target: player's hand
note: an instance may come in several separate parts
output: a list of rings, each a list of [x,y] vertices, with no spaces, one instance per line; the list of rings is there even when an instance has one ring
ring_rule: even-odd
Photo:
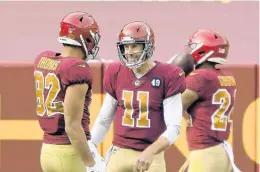
[[[92,167],[87,167],[87,171],[85,172],[106,172],[106,166],[105,162],[101,156],[100,160],[99,158],[95,158],[96,164]]]
[[[153,160],[154,155],[152,151],[148,149],[145,149],[142,153],[138,158],[134,167],[134,172],[140,172],[147,171],[149,168]]]
[[[96,164],[94,159],[93,157],[92,161],[87,161],[87,163],[85,165],[88,167],[92,167]]]
[[[101,170],[97,167],[95,166],[93,167],[87,167],[87,171],[85,172],[106,172]]]
[[[104,160],[100,155],[97,149],[93,143],[91,142],[93,141],[88,141],[88,144],[94,159],[96,163],[93,167],[87,167],[87,172],[106,172],[106,165]]]
[[[188,119],[186,119],[186,127],[188,128],[193,127],[192,120],[192,119],[191,115],[188,115]]]

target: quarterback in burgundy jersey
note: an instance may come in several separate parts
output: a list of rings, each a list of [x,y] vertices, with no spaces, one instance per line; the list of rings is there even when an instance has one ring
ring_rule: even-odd
[[[123,27],[119,35],[117,45],[120,62],[114,62],[107,67],[104,78],[104,87],[107,93],[97,119],[94,124],[92,131],[92,140],[96,145],[100,144],[108,130],[111,123],[115,120],[115,132],[112,146],[107,155],[107,172],[155,171],[166,172],[164,157],[164,150],[174,143],[178,137],[180,132],[182,113],[181,93],[185,90],[185,81],[184,72],[178,67],[158,62],[151,59],[154,49],[154,34],[151,28],[146,24],[142,22],[132,22]]]
[[[89,141],[91,137],[89,129],[90,117],[88,108],[91,102],[92,87],[93,79],[91,71],[86,61],[94,58],[97,54],[99,38],[99,30],[97,24],[91,15],[83,12],[73,12],[64,17],[60,25],[60,33],[59,42],[65,45],[61,53],[46,51],[41,53],[36,57],[34,65],[34,72],[37,107],[36,110],[41,128],[44,132],[41,154],[41,165],[44,172],[86,172],[86,168],[90,169],[105,168],[103,161],[94,145]]]
[[[189,164],[188,172],[221,172],[219,171],[227,172],[236,171],[238,170],[234,163],[232,149],[230,145],[226,140],[228,139],[230,131],[230,126],[232,122],[232,116],[234,108],[236,89],[236,83],[235,79],[230,71],[217,68],[218,64],[222,65],[226,61],[229,49],[229,43],[227,39],[219,33],[213,30],[205,29],[200,29],[193,34],[190,38],[187,45],[188,51],[191,55],[194,62],[195,68],[186,78],[186,89],[182,96],[183,107],[186,112],[186,109],[189,115],[187,130],[187,140],[189,148],[191,152],[189,158],[180,171],[184,171]]]

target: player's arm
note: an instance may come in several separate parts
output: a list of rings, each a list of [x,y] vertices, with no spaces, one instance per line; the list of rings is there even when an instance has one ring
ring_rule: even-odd
[[[117,107],[118,102],[116,97],[115,90],[115,86],[116,74],[118,71],[118,67],[117,63],[112,63],[106,68],[105,73],[103,80],[103,85],[106,92],[107,93],[103,102],[101,109],[91,131],[92,138],[92,142],[96,145],[100,144],[104,139],[104,138],[108,131],[112,122],[115,117],[115,114]]]
[[[66,92],[64,103],[64,110],[65,126],[65,130],[69,138],[72,145],[80,155],[85,165],[89,167],[95,165],[95,162],[93,158],[90,150],[88,146],[87,141],[84,130],[81,123],[83,116],[85,97],[87,91],[89,87],[88,84],[75,84],[67,87]]]
[[[150,148],[154,155],[155,154],[159,153],[165,150],[176,141],[180,133],[181,124],[183,109],[181,98],[181,93],[183,93],[186,87],[185,80],[184,72],[179,68],[178,67],[172,68],[173,67],[169,68],[168,78],[166,81],[165,94],[165,98],[163,101],[164,119],[166,126],[167,127],[165,132],[149,147],[148,148],[149,150]]]
[[[197,71],[193,71],[190,75],[186,77],[186,89],[182,94],[182,98],[183,110],[185,111],[196,101],[201,97],[203,96],[204,92],[204,82],[205,82],[201,74]]]
[[[185,93],[182,93],[181,98],[182,99],[183,111],[185,111],[199,98],[198,94],[194,91],[187,89],[183,92]]]
[[[152,157],[157,154],[165,150],[172,144],[176,141],[179,135],[180,131],[183,110],[181,98],[181,93],[183,93],[185,89],[185,79],[184,72],[180,68],[171,66],[169,65],[167,70],[164,87],[163,86],[164,91],[163,110],[165,123],[167,128],[165,132],[153,143],[145,149],[137,160],[135,167],[135,172],[141,169],[145,170],[143,171],[148,170],[152,162]]]
[[[182,108],[181,93],[178,93],[178,94],[165,99],[163,102],[164,116],[165,123],[167,128],[165,132],[151,145],[146,149],[150,149],[153,153],[153,154],[157,154],[165,150],[176,141],[180,134],[181,123],[182,119]]]
[[[146,170],[148,170],[152,162],[152,158],[154,155],[166,150],[168,147],[176,141],[180,133],[182,115],[183,109],[182,111],[181,93],[178,93],[178,94],[171,96],[163,101],[164,114],[164,118],[167,129],[166,130],[155,142],[145,149],[137,161],[135,165],[135,171],[137,171],[141,169],[145,171]]]
[[[109,93],[107,93],[104,100],[101,108],[97,118],[95,122],[91,131],[92,139],[91,138],[92,142],[96,145],[99,145],[104,139],[105,136],[109,130],[111,124],[115,117],[116,107],[117,109],[117,103],[118,103],[116,99],[112,97]]]

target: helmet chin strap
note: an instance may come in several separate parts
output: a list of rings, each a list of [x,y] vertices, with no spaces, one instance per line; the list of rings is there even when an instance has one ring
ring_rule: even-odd
[[[133,66],[129,65],[131,66],[126,65],[128,68],[133,69],[137,69],[141,67],[144,63],[143,61],[142,63],[131,65]]]

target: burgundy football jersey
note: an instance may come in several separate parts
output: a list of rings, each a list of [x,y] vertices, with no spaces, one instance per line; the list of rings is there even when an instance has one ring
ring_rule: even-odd
[[[163,114],[163,100],[178,93],[182,93],[185,89],[185,78],[182,70],[169,64],[163,64],[156,61],[156,65],[147,73],[138,80],[132,71],[132,70],[118,63],[113,63],[108,66],[105,72],[104,81],[104,87],[107,93],[108,93],[118,101],[118,104],[116,112],[115,125],[115,132],[113,144],[119,147],[128,148],[138,150],[143,150],[152,143],[165,131],[166,127]],[[173,111],[171,115],[175,115]]]
[[[228,139],[230,131],[230,125],[232,121],[232,116],[234,104],[236,89],[236,83],[232,73],[226,70],[204,69],[199,69],[192,72],[186,79],[186,85],[187,89],[191,90],[197,93],[200,98],[192,104],[187,111],[190,115],[192,123],[192,126],[187,128],[187,139],[190,150],[201,149],[217,145],[223,141]]]
[[[41,127],[44,132],[44,138],[42,142],[52,144],[70,144],[69,139],[65,131],[64,112],[63,104],[67,87],[74,84],[83,83],[87,83],[89,86],[89,90],[87,91],[84,108],[84,112],[82,121],[82,125],[86,134],[86,138],[90,139],[89,125],[90,121],[88,108],[91,101],[92,87],[92,74],[88,65],[85,61],[77,58],[71,57],[62,57],[58,54],[54,52],[47,51],[40,54],[36,59],[34,65],[34,74],[36,91],[37,109],[36,111],[38,116],[39,122]]]

